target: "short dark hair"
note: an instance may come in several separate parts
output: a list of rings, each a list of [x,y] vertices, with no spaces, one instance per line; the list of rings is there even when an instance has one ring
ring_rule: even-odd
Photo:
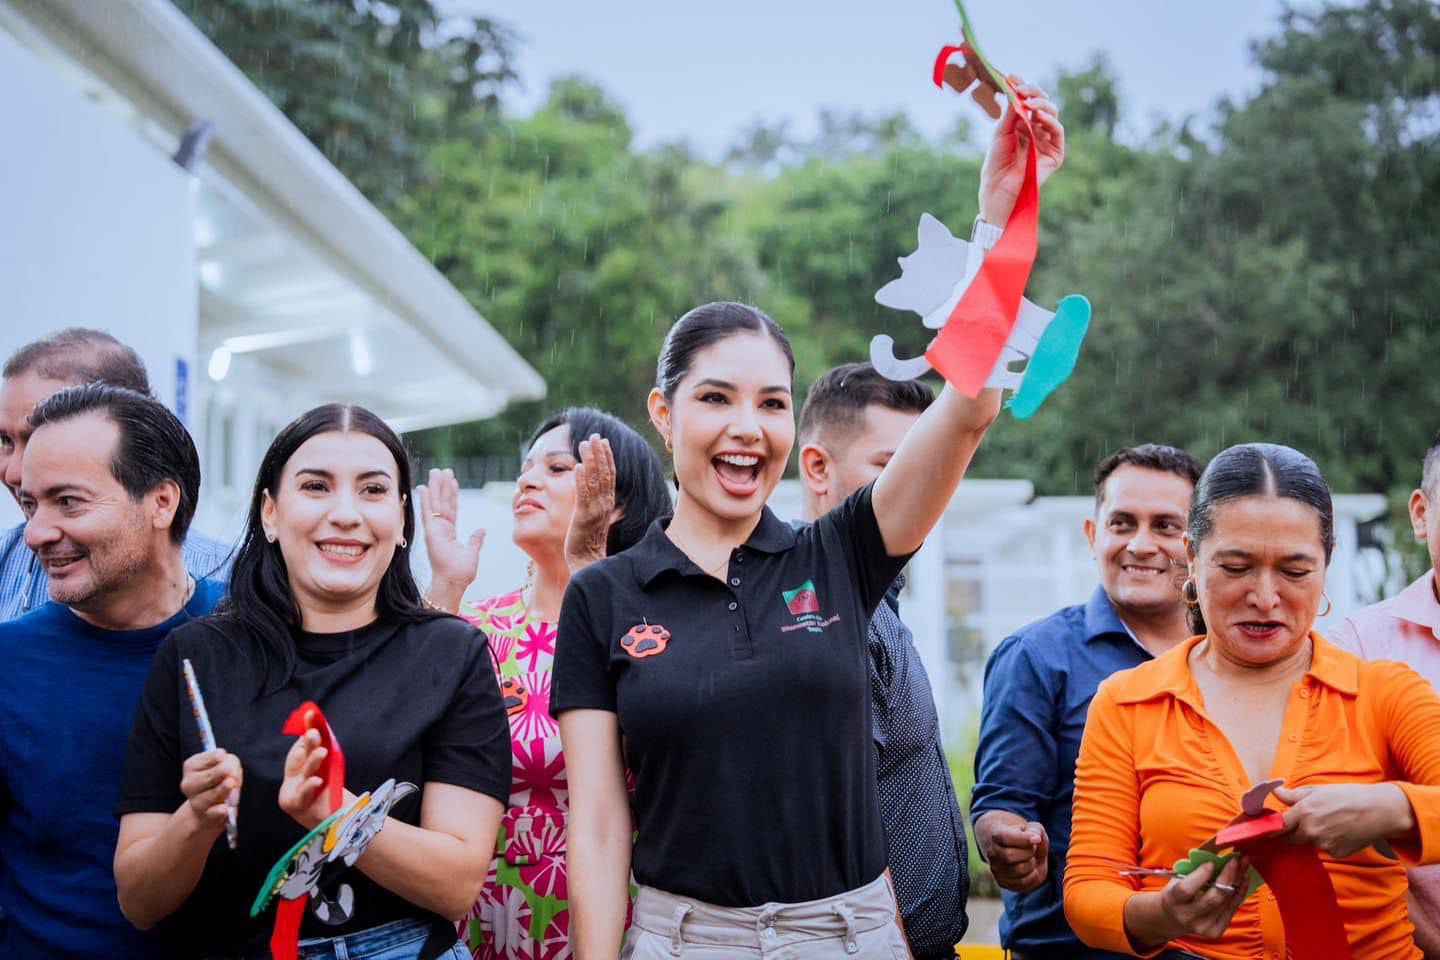
[[[892,380],[882,376],[868,361],[840,365],[826,372],[813,383],[806,397],[799,422],[799,440],[802,445],[813,441],[822,433],[833,436],[835,432],[843,433],[845,440],[849,440],[862,424],[866,409],[874,404],[903,413],[922,413],[934,402],[934,394],[930,387],[917,380]]]
[[[180,499],[168,532],[176,545],[184,542],[197,506],[201,482],[199,456],[192,437],[178,417],[163,404],[147,395],[100,381],[64,388],[39,403],[28,419],[33,429],[95,412],[101,413],[116,424],[120,432],[111,460],[110,471],[133,501],[138,501],[165,480],[173,480],[180,490]]]
[[[150,396],[151,389],[145,367],[135,350],[108,333],[97,329],[71,327],[21,347],[5,362],[2,378],[9,379],[31,372],[44,379],[76,383],[102,382]]]
[[[695,353],[704,348],[734,335],[751,332],[767,335],[779,346],[793,375],[795,364],[793,352],[789,339],[775,321],[756,307],[737,302],[721,301],[704,304],[691,309],[674,323],[665,337],[657,363],[656,385],[667,399],[672,399],[679,384],[690,371]]]
[[[379,584],[376,605],[379,618],[392,621],[418,621],[445,615],[424,606],[410,568],[410,549],[414,539],[415,519],[409,493],[412,488],[410,461],[401,439],[380,417],[362,406],[331,403],[307,411],[282,429],[273,440],[262,459],[252,493],[246,524],[230,576],[228,595],[217,609],[217,615],[234,621],[267,658],[264,673],[266,685],[276,681],[280,687],[293,676],[297,655],[292,632],[301,629],[302,620],[279,545],[266,540],[262,522],[264,493],[278,491],[283,469],[300,446],[317,434],[329,432],[354,432],[372,436],[384,445],[397,463],[397,492],[402,496],[403,538]]]
[[[1316,510],[1321,541],[1327,563],[1332,557],[1335,539],[1334,532],[1333,502],[1329,486],[1315,462],[1308,456],[1288,446],[1270,443],[1250,443],[1230,447],[1218,454],[1208,465],[1196,486],[1189,514],[1188,531],[1192,545],[1196,548],[1212,530],[1214,509],[1221,503],[1252,496],[1272,496],[1297,500]]]
[[[1097,463],[1094,476],[1094,486],[1097,510],[1103,502],[1106,482],[1119,467],[1127,465],[1162,472],[1171,473],[1185,479],[1194,487],[1202,474],[1205,466],[1196,458],[1181,448],[1160,444],[1149,443],[1136,446],[1121,448]]]
[[[527,449],[542,435],[560,426],[568,426],[572,453],[579,460],[579,443],[595,433],[608,441],[615,459],[615,483],[616,505],[623,515],[609,530],[606,553],[612,556],[638,543],[654,520],[671,513],[673,509],[663,468],[654,450],[637,432],[615,416],[596,409],[572,407],[550,416],[537,427],[526,445]]]
[[[1440,494],[1440,434],[1437,434],[1428,448],[1423,460],[1421,487],[1427,497],[1432,498]]]

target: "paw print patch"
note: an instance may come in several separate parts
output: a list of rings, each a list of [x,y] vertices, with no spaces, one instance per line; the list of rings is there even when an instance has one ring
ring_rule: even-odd
[[[671,638],[670,630],[659,624],[642,623],[631,628],[620,640],[621,647],[633,658],[641,659],[664,653]]]
[[[501,685],[501,692],[508,716],[513,717],[523,712],[527,707],[530,696],[529,690],[520,679],[511,677],[504,680]]]

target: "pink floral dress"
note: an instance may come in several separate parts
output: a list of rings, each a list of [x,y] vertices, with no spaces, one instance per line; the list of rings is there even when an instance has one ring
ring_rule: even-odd
[[[569,793],[558,728],[549,711],[557,623],[529,619],[521,590],[461,608],[461,616],[481,629],[489,639],[509,717],[512,743],[513,780],[509,806],[503,818],[486,886],[458,931],[476,960],[561,960],[571,957],[565,857],[565,832]]]

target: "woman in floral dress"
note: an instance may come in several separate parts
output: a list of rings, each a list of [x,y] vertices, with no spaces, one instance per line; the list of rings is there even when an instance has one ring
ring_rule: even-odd
[[[511,728],[513,776],[510,804],[503,818],[487,885],[459,931],[476,960],[559,960],[570,957],[565,841],[568,792],[557,722],[549,714],[554,645],[561,601],[573,570],[635,544],[654,520],[672,509],[662,467],[654,452],[637,433],[612,416],[590,409],[571,409],[545,420],[531,438],[513,496],[514,541],[532,560],[526,586],[475,605],[460,604],[460,597],[473,579],[483,534],[478,533],[461,543],[454,534],[456,484],[448,472],[432,471],[429,486],[419,488],[433,575],[427,599],[436,606],[458,612],[488,635]]]

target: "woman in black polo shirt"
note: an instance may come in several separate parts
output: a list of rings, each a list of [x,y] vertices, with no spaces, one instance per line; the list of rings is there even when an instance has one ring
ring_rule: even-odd
[[[649,403],[650,417],[672,453],[679,491],[674,518],[656,523],[638,545],[575,574],[562,604],[551,705],[560,722],[571,792],[568,851],[572,944],[579,960],[610,960],[620,952],[631,869],[640,889],[623,952],[633,960],[693,956],[882,957],[909,956],[885,871],[886,853],[875,790],[866,641],[867,620],[902,567],[940,518],[999,405],[996,390],[971,401],[948,385],[915,424],[877,480],[807,528],[795,531],[763,506],[784,472],[795,436],[791,388],[794,359],[784,332],[763,312],[739,303],[711,303],[690,310],[667,333]],[[1010,114],[998,127],[982,173],[981,211],[990,223],[1006,222],[1023,178],[1026,134]],[[1064,135],[1054,105],[1036,88],[1025,88],[1041,156],[1039,178],[1045,180],[1063,161]],[[625,785],[626,763],[634,774],[635,843]]]
[[[723,944],[733,955],[786,944],[803,956],[906,956],[885,871],[885,847],[875,795],[865,636],[869,615],[943,511],[999,404],[993,391],[972,402],[948,387],[910,433],[880,478],[808,528],[796,531],[763,507],[786,465],[794,437],[791,349],[782,331],[760,310],[734,302],[698,306],[676,323],[666,339],[650,404],[651,417],[673,452],[680,493],[674,519],[657,523],[637,546],[575,575],[562,605],[552,702],[569,760],[572,805],[569,848],[572,941],[580,958],[613,957],[620,947],[632,850],[624,760],[636,776],[634,877],[641,886],[628,948],[636,958]]]

